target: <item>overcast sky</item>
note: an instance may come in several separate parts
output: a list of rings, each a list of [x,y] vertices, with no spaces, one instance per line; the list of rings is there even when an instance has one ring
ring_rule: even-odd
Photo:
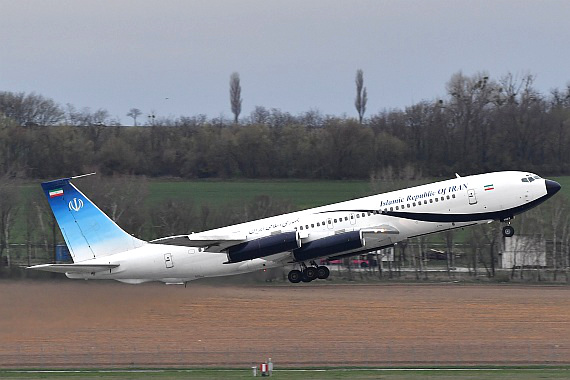
[[[354,75],[357,69],[362,68],[369,97],[367,116],[387,108],[403,108],[421,100],[445,96],[445,84],[456,71],[469,75],[486,70],[494,79],[507,73],[537,75],[536,86],[542,93],[570,83],[570,0],[494,0],[490,1],[430,0],[389,1],[373,0],[293,0],[281,1],[259,0],[158,1],[146,0],[103,1],[97,0],[0,0],[0,91],[37,92],[62,104],[71,103],[77,107],[104,108],[127,125],[132,120],[125,115],[130,108],[137,107],[146,114],[153,110],[159,116],[172,116],[206,114],[210,117],[231,116],[229,101],[229,76],[236,70],[241,78],[244,116],[257,105],[278,108],[295,114],[313,109],[329,114],[356,116]]]

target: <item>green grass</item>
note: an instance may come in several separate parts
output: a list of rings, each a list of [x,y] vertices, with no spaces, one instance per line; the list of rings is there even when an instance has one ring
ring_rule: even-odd
[[[149,186],[150,194],[148,200],[149,204],[154,204],[169,198],[184,200],[191,200],[197,204],[205,203],[214,204],[240,203],[254,198],[261,195],[268,195],[272,197],[291,201],[293,205],[301,209],[352,199],[370,194],[370,186],[368,181],[309,181],[262,180],[258,181],[150,181]]]
[[[548,367],[531,366],[527,367],[495,367],[479,368],[473,367],[453,368],[415,369],[399,369],[341,368],[298,370],[288,369],[276,370],[271,378],[276,380],[283,379],[388,379],[396,380],[423,379],[509,379],[567,379],[570,375],[570,367],[566,366],[558,367]],[[0,371],[0,378],[7,379],[80,379],[89,378],[121,380],[125,379],[143,379],[148,378],[165,380],[170,379],[240,379],[253,378],[251,369],[236,370],[213,369],[184,369],[144,370],[119,370],[94,370],[58,372]]]
[[[548,178],[557,181],[561,186],[560,194],[562,194],[567,198],[565,199],[570,200],[570,176],[565,176],[561,177],[556,177]]]

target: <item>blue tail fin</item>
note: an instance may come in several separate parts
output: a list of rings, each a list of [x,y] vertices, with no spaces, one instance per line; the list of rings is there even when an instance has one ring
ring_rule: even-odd
[[[128,234],[106,215],[70,182],[71,178],[66,178],[42,183],[42,187],[57,221],[62,234],[69,249],[74,262],[79,262],[133,249],[141,246],[144,242]]]

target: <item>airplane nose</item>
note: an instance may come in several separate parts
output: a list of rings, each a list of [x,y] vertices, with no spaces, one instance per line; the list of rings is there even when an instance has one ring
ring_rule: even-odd
[[[554,195],[556,193],[561,189],[561,185],[558,182],[551,180],[546,179],[545,181],[547,193],[550,196]]]

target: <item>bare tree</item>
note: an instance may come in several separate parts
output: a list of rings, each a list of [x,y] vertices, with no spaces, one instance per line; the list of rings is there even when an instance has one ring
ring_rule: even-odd
[[[355,82],[356,84],[356,93],[355,106],[357,110],[359,117],[359,123],[362,124],[363,117],[366,110],[367,96],[367,92],[366,87],[363,86],[363,72],[360,68],[359,70],[357,70]]]
[[[22,125],[55,125],[64,119],[64,111],[53,100],[34,93],[26,94],[22,93],[0,92],[0,113]]]
[[[446,246],[446,266],[448,277],[452,277],[451,271],[454,266],[454,259],[453,261],[454,255],[453,251],[454,241],[454,231],[448,230],[441,234],[445,242]],[[455,269],[452,270],[455,272]]]
[[[125,115],[133,118],[134,126],[137,126],[137,117],[141,115],[142,115],[142,111],[140,109],[136,108],[131,108],[127,114]]]
[[[131,234],[138,236],[142,236],[145,222],[147,219],[146,210],[143,205],[148,193],[148,183],[144,177],[122,176],[105,177],[101,176],[91,176],[82,180],[82,185],[86,190],[86,194],[114,221]]]
[[[241,89],[239,73],[235,72],[230,75],[230,96],[231,110],[234,115],[234,121],[237,125],[239,115],[241,112],[242,101],[241,94]]]
[[[10,243],[11,233],[13,229],[13,223],[19,207],[19,190],[16,183],[16,180],[12,179],[7,176],[0,178],[0,259],[2,258],[2,251],[6,252],[6,259],[7,267],[11,265]],[[2,260],[0,260],[0,266],[4,266]]]

